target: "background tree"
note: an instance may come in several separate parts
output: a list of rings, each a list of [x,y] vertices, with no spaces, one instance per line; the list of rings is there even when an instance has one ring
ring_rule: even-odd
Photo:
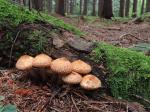
[[[129,16],[130,4],[130,0],[126,0],[126,4],[125,11],[125,16],[128,17]]]
[[[146,8],[146,12],[150,12],[150,0],[147,0]]]
[[[96,6],[97,0],[93,0],[93,8],[92,15],[95,16],[96,16]]]
[[[70,0],[70,13],[73,14],[74,12],[74,8],[75,0]]]
[[[111,19],[111,17],[113,17],[112,3],[112,0],[104,0],[104,3],[102,13],[102,17],[103,17],[107,19]]]
[[[137,15],[137,6],[138,0],[133,0],[133,13],[132,17],[136,17]]]
[[[120,17],[124,17],[125,15],[125,0],[120,0]]]
[[[57,0],[57,4],[56,13],[57,13],[63,16],[65,15],[65,0]]]
[[[84,6],[83,11],[83,15],[87,15],[87,10],[88,0],[84,0]]]
[[[47,4],[46,4],[48,12],[51,13],[52,9],[52,4],[53,6],[52,2],[54,1],[50,0],[47,0]]]
[[[104,5],[104,0],[99,0],[98,3],[98,16],[101,17],[102,17],[102,13],[104,8],[103,9]]]
[[[83,7],[83,0],[80,0],[80,15],[82,15]]]

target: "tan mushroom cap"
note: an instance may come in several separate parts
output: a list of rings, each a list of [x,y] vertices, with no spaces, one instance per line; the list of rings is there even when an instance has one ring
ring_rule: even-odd
[[[90,65],[81,60],[77,60],[73,62],[72,61],[73,71],[74,71],[81,74],[87,74],[91,72],[92,68]]]
[[[20,70],[27,70],[32,68],[32,63],[34,58],[28,55],[24,55],[22,56],[18,59],[18,60],[16,64],[16,68]]]
[[[72,65],[70,61],[65,58],[59,58],[57,59],[53,61],[52,60],[51,66],[51,70],[56,73],[62,75],[66,75],[71,73],[72,71]]]
[[[81,82],[82,78],[83,77],[79,74],[75,72],[70,73],[69,75],[65,76],[62,77],[62,79],[65,83],[70,84],[79,84]]]
[[[87,74],[89,75],[84,76],[81,82],[80,81],[80,86],[85,89],[88,90],[93,90],[97,89],[101,87],[101,81],[95,76],[91,74]]]
[[[36,56],[33,61],[33,67],[41,67],[39,68],[45,67],[49,67],[52,61],[52,58],[45,54],[40,54]]]

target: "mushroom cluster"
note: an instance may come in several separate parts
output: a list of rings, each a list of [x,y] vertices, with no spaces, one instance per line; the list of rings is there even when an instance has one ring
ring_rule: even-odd
[[[101,81],[95,76],[89,73],[92,71],[92,67],[88,64],[85,62],[81,60],[78,60],[71,62],[66,58],[64,57],[53,60],[52,59],[52,58],[45,54],[40,54],[35,57],[32,57],[28,55],[24,55],[19,58],[16,64],[16,68],[20,70],[30,71],[31,69],[35,68],[39,70],[40,74],[40,78],[44,79],[48,78],[47,77],[46,71],[50,71],[53,74],[57,74],[56,76],[60,77],[63,82],[67,84],[80,84],[80,86],[84,89],[89,90],[93,90],[97,89],[101,87]],[[33,75],[36,77],[36,74]],[[49,76],[50,77],[51,77],[50,73]]]

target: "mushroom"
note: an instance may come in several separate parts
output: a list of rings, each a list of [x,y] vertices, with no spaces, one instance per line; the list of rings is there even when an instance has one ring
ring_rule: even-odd
[[[52,58],[47,55],[42,53],[42,54],[37,55],[33,60],[33,62],[34,72],[35,70],[37,74],[35,75],[39,74],[39,78],[43,78],[42,79],[44,82],[47,78],[47,68],[49,68],[52,61]]]
[[[97,89],[101,87],[101,81],[95,76],[91,74],[89,74],[83,77],[81,83],[80,81],[80,86],[85,89],[88,90],[93,90]]]
[[[74,71],[81,74],[87,74],[91,72],[92,68],[90,65],[81,60],[77,60],[73,62],[72,61],[73,71]]]
[[[52,61],[52,58],[45,54],[40,54],[36,56],[33,61],[33,67],[42,68],[44,68],[49,67]]]
[[[82,78],[83,77],[79,74],[75,72],[70,73],[69,75],[65,76],[62,77],[63,82],[67,83],[68,84],[79,84],[81,82]]]
[[[51,66],[51,70],[55,73],[59,74],[60,75],[66,75],[71,73],[72,71],[72,65],[70,61],[63,57],[64,58],[59,58],[53,61],[52,60]]]
[[[16,64],[16,68],[19,70],[26,71],[28,75],[30,72],[31,74],[32,64],[34,58],[28,55],[24,55],[22,56],[17,60]]]

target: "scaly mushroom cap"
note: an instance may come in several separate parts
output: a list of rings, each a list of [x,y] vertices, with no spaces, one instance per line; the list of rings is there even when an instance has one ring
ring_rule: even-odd
[[[88,90],[94,90],[99,88],[100,86],[101,88],[101,81],[95,76],[91,74],[89,74],[83,77],[81,83],[80,81],[80,86],[85,89]]]
[[[70,61],[65,58],[59,58],[57,59],[53,61],[52,60],[51,66],[51,70],[56,73],[62,75],[66,75],[71,73],[72,71],[72,66]]]
[[[79,84],[81,82],[82,78],[83,77],[79,74],[75,72],[70,73],[69,75],[65,76],[62,77],[62,79],[65,83],[70,84]]]
[[[20,70],[27,70],[32,68],[32,63],[34,58],[28,55],[24,55],[22,56],[18,59],[18,60],[16,64],[16,68]]]
[[[81,60],[77,60],[73,62],[72,61],[73,71],[74,71],[81,74],[87,74],[91,72],[92,68],[90,65]]]
[[[45,54],[40,54],[36,56],[33,61],[33,67],[41,68],[48,67],[50,66],[52,59],[52,58]]]

